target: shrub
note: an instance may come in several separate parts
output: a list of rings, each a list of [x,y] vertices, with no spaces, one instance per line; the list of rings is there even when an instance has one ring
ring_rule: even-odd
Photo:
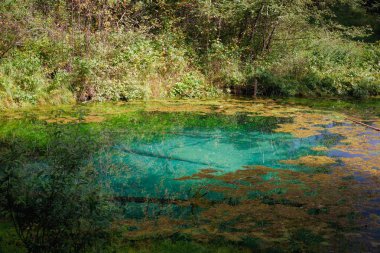
[[[200,74],[199,74],[195,72],[188,73],[190,74],[185,75],[182,81],[175,83],[175,85],[171,88],[170,93],[171,97],[188,98],[193,98],[212,97],[217,95],[218,93],[217,89],[216,89],[211,86],[206,85],[205,81]]]
[[[210,81],[213,85],[221,87],[226,86],[235,86],[244,84],[246,81],[245,64],[241,61],[239,49],[237,47],[233,48],[230,48],[224,45],[219,41],[215,41],[211,46],[210,51],[204,56],[205,66],[205,70],[206,76]]]
[[[166,97],[171,86],[180,81],[192,67],[190,63],[190,59],[186,55],[186,50],[183,45],[178,42],[178,39],[168,34],[166,36],[158,36],[154,39],[150,38],[143,34],[135,32],[131,32],[124,34],[114,34],[110,35],[109,40],[113,42],[106,45],[98,44],[96,51],[100,51],[99,47],[103,48],[102,52],[97,61],[101,63],[95,71],[95,82],[97,90],[97,94],[96,99],[100,101],[109,100],[119,100],[142,99],[162,97]]]
[[[379,94],[380,84],[379,76],[377,73],[379,69],[378,61],[379,51],[375,45],[365,45],[361,43],[334,39],[325,41],[311,41],[311,46],[306,46],[301,44],[296,53],[286,51],[281,55],[268,55],[266,58],[259,61],[260,71],[255,74],[260,81],[261,85],[259,90],[262,95],[270,95],[291,96],[295,95],[316,96],[347,96],[360,97],[375,96]]]
[[[257,78],[260,85],[259,88],[259,93],[263,95],[270,96],[292,96],[296,94],[297,86],[297,82],[288,77],[283,77],[274,75],[270,72],[265,70],[261,71],[258,71],[255,77],[256,78]]]
[[[39,58],[35,54],[31,54],[22,52],[15,52],[12,57],[1,62],[0,67],[0,89],[5,91],[10,100],[19,103],[36,103],[38,98],[37,97],[38,93],[42,91],[45,88],[43,84],[46,84],[41,62]]]
[[[350,91],[350,95],[356,98],[365,98],[371,96],[375,96],[379,94],[380,94],[380,82],[378,79],[377,81],[372,78],[363,79],[365,78],[361,79],[360,79],[358,83],[354,85],[352,85],[352,90]]]

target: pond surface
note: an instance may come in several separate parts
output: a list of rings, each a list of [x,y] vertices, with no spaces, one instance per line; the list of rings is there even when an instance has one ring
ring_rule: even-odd
[[[90,162],[100,169],[101,180],[109,180],[113,195],[121,201],[124,211],[125,237],[137,239],[178,234],[203,242],[213,241],[219,239],[233,243],[260,244],[262,249],[277,246],[303,249],[307,246],[319,252],[334,248],[344,251],[348,249],[367,250],[377,249],[380,245],[379,227],[380,223],[380,132],[372,128],[380,128],[378,100],[374,100],[369,111],[351,110],[349,115],[345,114],[346,108],[339,110],[309,108],[304,101],[242,100],[231,99],[215,101],[158,101],[121,104],[95,104],[77,107],[47,108],[3,112],[0,127],[2,140],[18,137],[25,141],[46,142],[50,138],[45,129],[53,125],[79,133],[106,139],[106,144],[93,155]],[[369,126],[359,125],[353,121],[359,121]]]
[[[188,189],[183,189],[184,182],[176,179],[192,175],[206,169],[212,169],[218,174],[236,171],[250,165],[259,165],[282,169],[289,169],[297,171],[307,171],[311,169],[306,166],[297,167],[286,164],[282,161],[309,155],[316,155],[322,153],[311,149],[317,146],[325,145],[332,146],[342,139],[339,135],[330,133],[326,131],[318,135],[305,138],[295,138],[291,134],[272,131],[282,122],[292,122],[286,118],[251,116],[244,114],[236,116],[226,116],[221,114],[201,115],[194,113],[181,114],[172,112],[170,116],[161,112],[156,113],[144,114],[143,118],[174,118],[178,121],[184,118],[179,124],[184,126],[171,128],[166,131],[157,133],[147,141],[138,138],[116,145],[117,154],[123,153],[123,163],[127,165],[129,175],[127,181],[124,177],[117,187],[119,192],[125,195],[138,196],[146,194],[153,195],[157,197],[170,193],[183,195]],[[186,122],[190,117],[194,122],[198,122],[199,126],[186,127]],[[212,122],[212,126],[204,125],[206,121]],[[133,184],[133,189],[122,186]],[[200,182],[192,182],[196,185]]]

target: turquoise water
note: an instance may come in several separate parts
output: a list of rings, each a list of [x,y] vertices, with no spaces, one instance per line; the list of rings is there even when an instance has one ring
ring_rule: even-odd
[[[170,128],[147,140],[137,137],[125,143],[121,142],[114,146],[114,159],[122,164],[121,175],[113,179],[115,192],[123,196],[145,196],[186,198],[186,194],[190,188],[194,188],[202,184],[202,180],[191,180],[187,182],[174,180],[179,178],[192,175],[204,169],[214,169],[219,174],[236,171],[250,165],[261,165],[273,168],[306,171],[311,168],[283,164],[281,160],[295,159],[307,155],[323,154],[324,152],[311,151],[312,147],[322,145],[329,146],[334,145],[340,140],[339,136],[325,132],[318,135],[306,138],[296,138],[287,133],[278,133],[271,131],[277,127],[276,121],[257,124],[243,120],[237,123],[235,117],[228,117],[221,115],[217,116],[234,122],[234,128],[218,125],[211,127],[186,127],[186,123],[180,127]],[[251,120],[256,117],[245,117]]]
[[[354,220],[366,229],[361,232],[363,237],[369,235],[368,241],[380,238],[378,231],[367,229],[367,224],[358,218],[357,212],[361,212],[367,218],[379,213],[378,199],[365,194],[369,189],[367,183],[379,168],[376,162],[379,155],[379,133],[356,125],[324,112],[280,113],[272,105],[273,116],[259,116],[255,111],[226,114],[213,112],[162,112],[137,109],[123,112],[124,108],[115,108],[117,113],[107,115],[100,113],[96,115],[104,118],[99,122],[81,121],[79,125],[72,122],[54,124],[36,116],[20,118],[5,117],[0,120],[0,153],[11,157],[4,163],[14,167],[13,157],[22,161],[20,169],[38,177],[39,173],[57,163],[65,170],[76,169],[86,171],[87,165],[94,174],[94,187],[99,187],[108,200],[117,206],[117,215],[130,233],[126,237],[152,232],[162,227],[176,231],[183,229],[194,228],[191,232],[195,237],[202,236],[212,239],[224,232],[228,239],[232,234],[236,238],[260,237],[277,238],[284,236],[283,229],[296,233],[299,229],[322,235],[336,231],[358,231]],[[309,167],[297,164],[285,164],[282,160],[294,160],[308,155],[334,158],[334,164]],[[307,131],[310,126],[322,127],[309,133],[310,137],[298,138],[291,134],[275,131],[282,123],[293,123],[287,131],[294,131],[293,125]],[[206,168],[213,177],[188,178],[197,173],[202,173]],[[343,158],[363,158],[358,165]],[[325,151],[312,150],[318,146],[326,147]],[[346,138],[353,143],[344,148]],[[249,169],[256,165],[268,167]],[[248,103],[238,109],[249,108]],[[171,221],[159,220],[163,216]],[[357,199],[356,192],[363,192]],[[149,228],[147,221],[154,221]],[[320,233],[319,227],[327,228]],[[361,206],[361,199],[367,204]],[[324,115],[329,119],[324,123]],[[355,135],[350,137],[350,129]],[[259,234],[252,235],[252,230]],[[361,242],[365,239],[354,239]]]

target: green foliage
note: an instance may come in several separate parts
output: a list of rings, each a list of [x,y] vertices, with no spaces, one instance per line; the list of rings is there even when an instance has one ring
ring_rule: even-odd
[[[72,94],[67,93],[70,86],[68,75],[66,71],[59,69],[59,65],[65,65],[67,61],[68,48],[63,43],[54,43],[54,41],[44,36],[41,40],[28,41],[22,50],[14,50],[11,55],[0,62],[0,95],[4,101],[8,101],[8,105],[17,104],[29,104],[44,103],[49,101],[53,102],[68,102],[72,101]]]
[[[0,103],[2,107],[47,103],[54,104],[91,101],[124,100],[176,97],[206,97],[220,95],[215,89],[228,90],[233,87],[244,87],[250,94],[256,78],[259,82],[259,96],[339,96],[364,97],[379,95],[379,47],[377,35],[379,29],[378,6],[371,1],[347,0],[331,0],[323,2],[304,0],[281,1],[277,0],[269,1],[152,1],[58,1],[18,0],[0,2],[0,31],[3,35],[0,39]]]
[[[148,38],[144,34],[131,32],[123,34],[112,34],[109,38],[114,46],[109,46],[99,60],[100,65],[97,69],[96,74],[96,84],[98,93],[96,99],[100,101],[109,100],[117,100],[122,99],[126,100],[135,99],[144,99],[154,97],[166,97],[171,85],[182,78],[182,77],[190,67],[189,61],[185,55],[185,50],[179,45],[177,45],[175,38],[170,38],[158,37],[155,39]],[[96,47],[103,47],[107,45],[100,44]]]
[[[36,142],[36,138],[1,138],[0,179],[0,211],[2,215],[13,222],[18,236],[29,252],[78,252],[83,251],[90,246],[100,245],[108,240],[108,231],[110,223],[117,215],[117,210],[111,202],[106,186],[100,183],[98,176],[99,172],[93,164],[84,163],[99,149],[99,138],[94,138],[81,124],[75,124],[68,128],[57,124],[53,124],[45,128],[47,135],[42,138],[43,142]]]
[[[260,92],[264,95],[268,95],[291,96],[295,95],[310,96],[340,96],[360,98],[379,95],[380,91],[380,85],[378,61],[379,57],[379,47],[376,45],[364,45],[360,43],[337,39],[327,39],[325,40],[312,40],[309,45],[299,45],[296,54],[293,51],[284,53],[280,56],[274,56],[269,55],[264,66],[255,74],[262,84]]]
[[[269,71],[263,70],[257,72],[256,76],[255,76],[262,85],[259,92],[263,95],[272,96],[294,96],[296,93],[296,85],[292,79],[288,77],[283,77],[275,75]]]
[[[193,72],[188,74],[184,76],[183,80],[174,84],[174,85],[171,89],[170,95],[173,97],[186,98],[193,98],[212,97],[217,95],[218,93],[217,89],[206,85],[205,82],[199,74]]]
[[[246,67],[244,62],[241,61],[240,56],[241,53],[237,47],[232,47],[230,48],[226,46],[219,41],[215,41],[211,46],[208,52],[205,56],[206,59],[204,61],[206,62],[205,67],[207,75],[211,82],[218,87],[240,85],[246,82],[247,75],[244,71]]]
[[[12,59],[5,62],[1,65],[1,73],[0,86],[3,91],[13,100],[17,102],[27,101],[31,103],[36,103],[37,99],[37,95],[43,87],[41,85],[44,81],[44,77],[42,72],[41,63],[40,59],[35,55],[30,55],[25,53],[17,52]]]

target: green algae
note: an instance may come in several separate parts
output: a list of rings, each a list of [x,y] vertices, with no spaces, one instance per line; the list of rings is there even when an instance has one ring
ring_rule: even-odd
[[[25,150],[46,146],[55,137],[50,134],[53,127],[82,136],[89,135],[101,146],[109,145],[106,163],[102,154],[97,154],[95,161],[98,165],[112,165],[118,173],[111,175],[111,185],[117,195],[137,196],[146,197],[147,203],[126,203],[126,219],[115,225],[137,228],[123,232],[123,237],[131,239],[166,237],[179,233],[200,242],[211,242],[219,238],[234,243],[243,243],[249,238],[256,238],[262,246],[286,248],[292,242],[297,241],[296,246],[302,248],[309,243],[308,237],[325,250],[334,242],[333,235],[356,231],[363,224],[374,227],[378,226],[378,219],[367,220],[364,215],[350,215],[365,210],[378,210],[372,200],[378,197],[376,193],[368,194],[378,183],[379,136],[363,127],[345,121],[345,115],[339,112],[330,113],[301,106],[289,106],[270,100],[247,101],[231,100],[227,101],[162,101],[109,104],[92,104],[85,106],[45,109],[31,113],[25,111],[5,112],[0,124],[0,141],[4,147],[12,139],[17,139],[25,145]],[[166,198],[181,200],[169,205],[154,204],[153,200]],[[366,181],[357,181],[358,172]]]

